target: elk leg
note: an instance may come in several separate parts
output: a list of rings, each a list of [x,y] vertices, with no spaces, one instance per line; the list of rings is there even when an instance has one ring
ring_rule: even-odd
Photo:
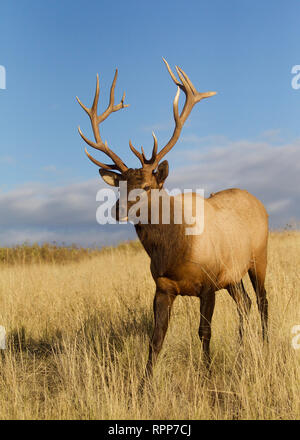
[[[258,308],[260,313],[261,318],[262,332],[263,340],[267,342],[268,340],[268,301],[266,295],[266,291],[264,285],[266,269],[266,265],[258,265],[254,268],[249,269],[248,273],[252,284],[256,294]]]
[[[167,330],[170,318],[171,309],[176,296],[173,294],[166,292],[157,291],[155,295],[153,306],[154,314],[154,318],[155,322],[153,335],[150,343],[149,350],[149,356],[146,368],[146,376],[151,377],[154,365],[157,359],[159,353],[162,347],[163,343]]]
[[[240,321],[239,327],[239,331],[240,341],[242,341],[244,330],[244,318],[248,319],[250,311],[251,305],[251,300],[248,295],[244,287],[242,280],[238,283],[234,284],[230,284],[227,288],[228,292],[236,303]]]
[[[199,332],[198,332],[202,345],[204,360],[206,367],[209,367],[211,362],[210,356],[210,352],[209,348],[211,336],[211,322],[213,314],[215,303],[215,292],[210,291],[200,296],[200,321]]]

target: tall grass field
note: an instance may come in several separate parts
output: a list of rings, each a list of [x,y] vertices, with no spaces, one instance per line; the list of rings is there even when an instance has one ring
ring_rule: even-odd
[[[212,326],[212,371],[208,376],[201,359],[201,347],[198,335],[199,315],[199,298],[180,297],[176,299],[167,336],[154,372],[153,382],[147,384],[142,394],[137,391],[147,359],[149,339],[153,328],[152,304],[155,290],[149,267],[149,258],[139,244],[134,242],[100,251],[72,248],[60,248],[54,245],[28,246],[0,250],[0,323],[6,330],[6,349],[0,350],[0,419],[243,419],[300,419],[300,350],[292,346],[292,328],[300,323],[300,233],[296,232],[270,233],[266,286],[269,302],[269,346],[262,343],[260,321],[254,293],[247,276],[244,281],[252,301],[252,310],[242,346],[238,340],[238,316],[234,302],[225,290],[218,291]]]

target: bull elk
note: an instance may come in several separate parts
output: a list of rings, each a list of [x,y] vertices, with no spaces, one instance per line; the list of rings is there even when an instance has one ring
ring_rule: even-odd
[[[215,292],[221,289],[226,289],[236,303],[239,316],[239,335],[243,336],[244,322],[250,311],[251,301],[244,287],[242,278],[248,272],[255,291],[261,319],[263,339],[267,339],[268,303],[264,286],[267,261],[268,215],[262,203],[247,191],[238,189],[228,189],[213,194],[208,198],[202,199],[204,210],[204,231],[199,235],[185,235],[185,224],[176,224],[171,220],[170,224],[163,224],[160,215],[158,224],[136,224],[135,228],[138,236],[151,261],[151,273],[156,285],[156,290],[153,307],[154,311],[154,331],[150,344],[146,375],[151,376],[154,364],[161,349],[168,326],[171,311],[175,298],[179,295],[195,296],[200,298],[200,318],[199,335],[202,345],[205,364],[210,366],[210,356],[209,347],[211,336],[211,324],[215,303]],[[167,144],[158,152],[158,143],[154,134],[154,144],[151,158],[147,160],[143,147],[140,153],[129,141],[129,147],[143,165],[137,169],[128,168],[117,154],[113,152],[101,138],[99,125],[112,113],[128,106],[124,104],[125,93],[117,106],[114,101],[114,94],[117,77],[117,69],[114,77],[110,92],[110,101],[106,110],[99,116],[97,110],[99,95],[99,79],[98,75],[95,95],[92,107],[88,108],[77,99],[90,118],[95,142],[86,138],[79,128],[80,135],[89,146],[104,153],[112,160],[112,164],[101,163],[85,151],[90,160],[100,168],[99,173],[107,184],[118,187],[120,181],[126,181],[128,194],[132,189],[144,189],[147,195],[147,202],[151,212],[151,190],[156,189],[163,191],[163,186],[168,174],[168,162],[162,159],[175,145],[181,133],[184,124],[195,104],[205,98],[213,96],[215,92],[199,93],[183,70],[176,66],[179,81],[164,59],[168,72],[178,89],[173,104],[175,126],[173,134]],[[180,90],[185,93],[185,102],[181,113],[178,109]],[[171,210],[174,209],[174,197],[168,194]],[[119,221],[119,206],[117,201],[116,217]],[[192,193],[192,198],[201,197],[195,193]],[[130,209],[129,202],[126,210]]]

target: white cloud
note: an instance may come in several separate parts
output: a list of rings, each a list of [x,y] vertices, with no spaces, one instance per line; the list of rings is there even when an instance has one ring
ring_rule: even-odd
[[[231,187],[238,187],[246,189],[251,192],[263,201],[269,210],[271,226],[284,226],[292,217],[300,220],[300,139],[296,140],[292,143],[277,145],[264,141],[251,142],[246,140],[232,141],[225,139],[219,143],[215,137],[210,143],[210,148],[201,147],[183,151],[177,154],[177,159],[181,156],[182,165],[171,171],[167,182],[169,187],[204,188],[207,194]]]
[[[49,189],[47,185],[34,183],[21,186],[7,192],[0,191],[0,246],[11,245],[25,242],[51,242],[86,245],[105,245],[118,242],[130,238],[134,238],[134,230],[128,225],[111,225],[99,226],[96,221],[96,210],[100,204],[96,200],[96,194],[99,189],[104,186],[98,178],[88,181]]]
[[[175,163],[182,163],[175,168],[170,161],[170,173],[167,183],[167,188],[204,188],[207,196],[212,192],[232,187],[238,187],[246,189],[263,201],[269,213],[271,226],[285,226],[293,217],[294,221],[300,221],[300,139],[288,144],[275,145],[266,141],[231,141],[223,137],[199,138],[194,137],[195,143],[200,147],[187,150],[181,149],[175,153]],[[53,241],[86,245],[115,243],[122,240],[135,237],[134,227],[130,225],[113,225],[101,226],[96,223],[96,210],[100,203],[96,201],[96,192],[105,185],[97,177],[96,179],[53,188],[37,183],[29,183],[6,192],[0,190],[0,246],[31,241]],[[209,148],[202,146],[208,144]]]

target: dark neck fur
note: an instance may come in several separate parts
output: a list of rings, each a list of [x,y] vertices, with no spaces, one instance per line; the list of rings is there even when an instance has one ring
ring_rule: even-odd
[[[185,229],[184,225],[177,225],[173,224],[169,225],[159,224],[139,224],[135,226],[137,234],[144,248],[151,259],[151,269],[154,277],[165,276],[172,273],[176,266],[179,259],[183,257],[186,251],[187,245],[187,237],[185,234]]]

